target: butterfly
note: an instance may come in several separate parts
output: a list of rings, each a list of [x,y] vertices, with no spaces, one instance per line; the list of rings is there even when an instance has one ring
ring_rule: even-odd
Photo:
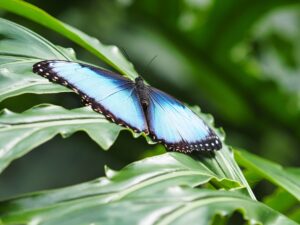
[[[48,79],[53,82],[61,84],[71,89],[76,93],[79,94],[86,105],[90,105],[94,111],[101,113],[109,120],[119,125],[129,128],[138,133],[144,132],[146,135],[150,135],[154,141],[164,144],[166,149],[186,153],[190,153],[196,151],[207,151],[218,150],[222,148],[222,144],[219,138],[212,129],[208,127],[203,120],[184,104],[178,100],[162,91],[148,85],[144,81],[140,76],[133,81],[123,76],[113,72],[92,66],[75,62],[59,60],[44,60],[33,65],[33,72],[38,74]]]

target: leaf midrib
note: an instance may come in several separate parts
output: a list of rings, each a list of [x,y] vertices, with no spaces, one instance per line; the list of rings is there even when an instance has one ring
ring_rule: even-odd
[[[39,125],[40,123],[40,127],[50,126],[69,125],[77,124],[96,123],[94,122],[101,123],[110,123],[103,118],[94,118],[86,117],[88,118],[80,117],[81,118],[72,119],[74,118],[69,119],[65,119],[40,121],[24,123],[13,124],[0,122],[0,126],[2,125],[6,126],[2,128],[0,127],[0,131],[7,130],[18,129],[23,128],[27,128],[36,127],[38,123]]]

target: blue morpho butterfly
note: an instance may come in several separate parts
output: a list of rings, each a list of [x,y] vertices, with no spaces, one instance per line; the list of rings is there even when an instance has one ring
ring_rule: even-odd
[[[180,152],[189,153],[196,151],[204,151],[219,150],[222,146],[221,142],[218,137],[204,122],[204,121],[185,105],[176,99],[165,93],[144,83],[143,78],[137,77],[134,82],[118,74],[92,66],[69,61],[55,60],[47,60],[36,63],[33,67],[33,72],[37,73],[53,82],[59,83],[70,88],[75,92],[80,95],[84,102],[92,107],[94,111],[104,114],[106,118],[115,123],[132,129],[136,132],[143,132],[150,135],[156,141],[165,145],[167,149]]]

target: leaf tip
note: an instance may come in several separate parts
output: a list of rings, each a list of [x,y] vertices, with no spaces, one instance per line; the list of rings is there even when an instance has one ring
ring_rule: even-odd
[[[104,171],[107,178],[111,179],[117,172],[118,171],[113,170],[106,165],[104,167]]]

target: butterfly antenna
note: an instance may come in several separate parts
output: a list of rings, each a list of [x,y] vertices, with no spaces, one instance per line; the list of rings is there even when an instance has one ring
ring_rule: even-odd
[[[131,61],[129,56],[126,51],[125,48],[121,47],[120,48],[123,53],[123,56],[124,54],[126,58],[130,61]]]
[[[153,61],[157,58],[157,55],[156,55],[153,57],[152,58],[148,63],[146,67],[146,68],[150,66]]]
[[[151,58],[151,59],[145,67],[145,71],[147,71],[152,62],[157,58],[157,55],[155,55],[155,56]]]

